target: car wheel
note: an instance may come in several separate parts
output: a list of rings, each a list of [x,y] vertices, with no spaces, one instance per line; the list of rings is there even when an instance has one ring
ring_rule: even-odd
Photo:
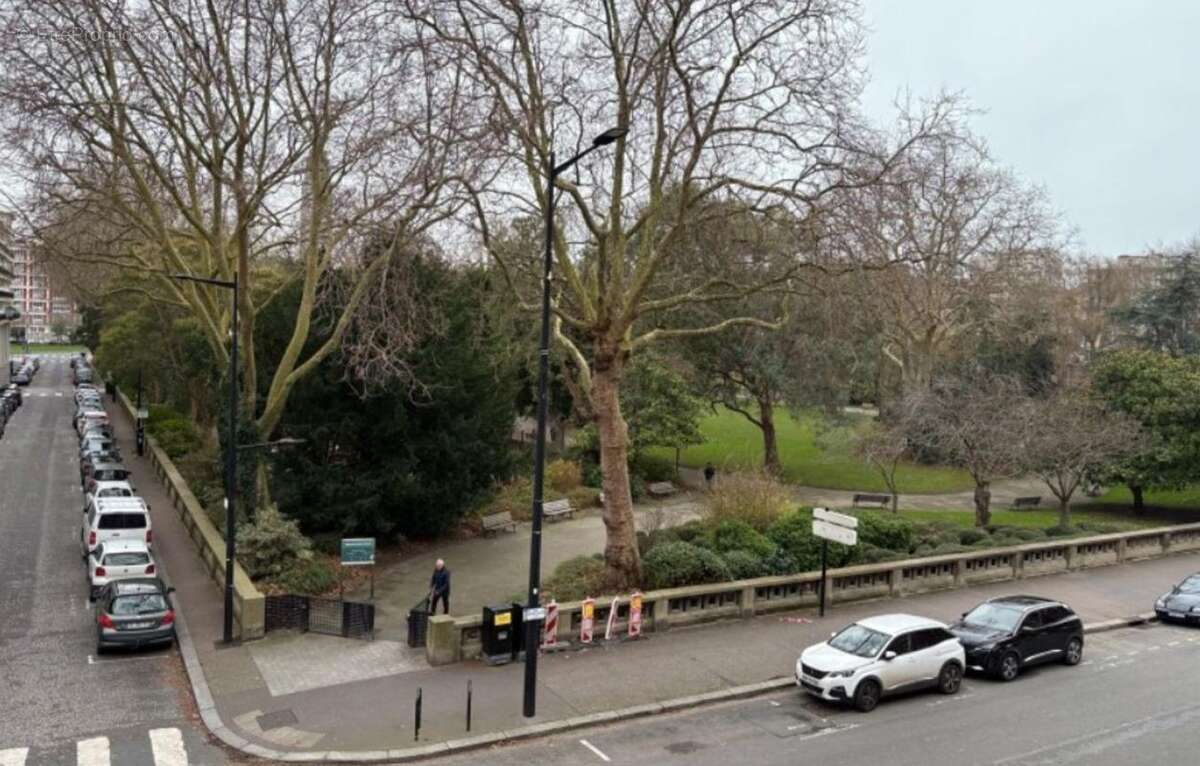
[[[881,694],[881,688],[878,682],[870,679],[861,682],[856,689],[853,702],[856,709],[862,712],[871,712],[878,704]]]
[[[1066,665],[1073,666],[1077,665],[1082,661],[1083,642],[1079,637],[1073,637],[1067,644],[1064,654],[1063,661]]]
[[[1009,682],[1015,680],[1019,674],[1020,668],[1020,661],[1018,655],[1014,652],[1007,652],[1001,659],[997,667],[997,675],[1002,681]]]
[[[961,687],[962,679],[962,670],[958,664],[954,662],[948,662],[942,668],[938,678],[938,690],[943,694],[951,695],[957,693]]]

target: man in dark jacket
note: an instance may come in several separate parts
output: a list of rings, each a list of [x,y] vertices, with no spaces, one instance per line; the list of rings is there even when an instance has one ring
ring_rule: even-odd
[[[444,560],[438,558],[430,583],[430,614],[435,613],[439,598],[443,604],[444,614],[449,614],[450,572],[446,569]]]

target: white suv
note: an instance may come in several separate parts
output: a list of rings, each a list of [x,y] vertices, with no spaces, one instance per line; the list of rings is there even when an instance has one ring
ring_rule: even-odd
[[[88,598],[94,601],[103,587],[112,581],[134,577],[156,576],[156,567],[146,543],[141,540],[131,539],[129,540],[115,540],[98,544],[88,559],[88,569],[90,589]]]
[[[98,544],[116,540],[142,540],[148,548],[152,546],[152,526],[148,507],[141,497],[96,497],[89,503],[81,530],[80,539],[82,557],[87,559]]]
[[[796,662],[795,675],[797,684],[809,693],[826,700],[851,702],[859,711],[868,712],[874,709],[883,695],[935,686],[943,694],[954,694],[959,690],[965,666],[965,653],[962,645],[943,623],[913,615],[894,614],[869,618],[850,625],[833,635],[831,640],[807,648]]]

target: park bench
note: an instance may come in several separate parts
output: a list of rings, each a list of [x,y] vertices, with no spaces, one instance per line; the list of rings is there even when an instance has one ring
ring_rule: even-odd
[[[677,488],[669,481],[651,483],[647,485],[647,490],[650,495],[657,497],[664,497],[677,493]]]
[[[1018,497],[1013,500],[1011,507],[1014,510],[1019,510],[1025,508],[1036,508],[1040,506],[1042,498],[1039,495],[1034,497]]]
[[[882,508],[889,507],[893,497],[889,494],[880,494],[854,493],[852,503],[853,507],[859,507],[863,504],[876,505]]]
[[[514,532],[516,531],[516,524],[508,510],[498,513],[487,515],[482,517],[482,522],[483,532],[485,536],[498,530],[505,529]]]
[[[571,517],[575,511],[569,499],[562,499],[543,503],[543,517],[549,520],[565,518]]]

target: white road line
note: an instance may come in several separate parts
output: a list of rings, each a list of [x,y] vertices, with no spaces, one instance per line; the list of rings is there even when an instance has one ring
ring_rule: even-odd
[[[776,707],[781,706],[780,702],[775,700],[771,700],[770,699],[769,704]]]
[[[1179,645],[1183,642],[1179,641],[1172,641],[1174,642],[1170,642],[1166,645],[1169,647],[1174,647]]]
[[[585,739],[580,739],[579,742],[584,746],[591,751],[598,757],[605,762],[611,762],[610,758],[600,750]]]
[[[188,759],[181,732],[178,728],[162,728],[150,730],[149,734],[151,741],[154,758],[155,766],[188,766]]]
[[[14,748],[10,749],[0,750],[0,766],[25,766],[28,748]]]
[[[1156,651],[1161,649],[1162,647],[1156,645],[1154,646],[1147,647],[1147,651]]]
[[[825,728],[810,734],[800,736],[796,738],[796,741],[806,740],[850,730],[856,728],[859,724],[848,724],[850,725]],[[789,731],[793,728],[789,726]]]
[[[109,740],[105,737],[98,737],[77,742],[77,766],[111,766],[109,746]]]

